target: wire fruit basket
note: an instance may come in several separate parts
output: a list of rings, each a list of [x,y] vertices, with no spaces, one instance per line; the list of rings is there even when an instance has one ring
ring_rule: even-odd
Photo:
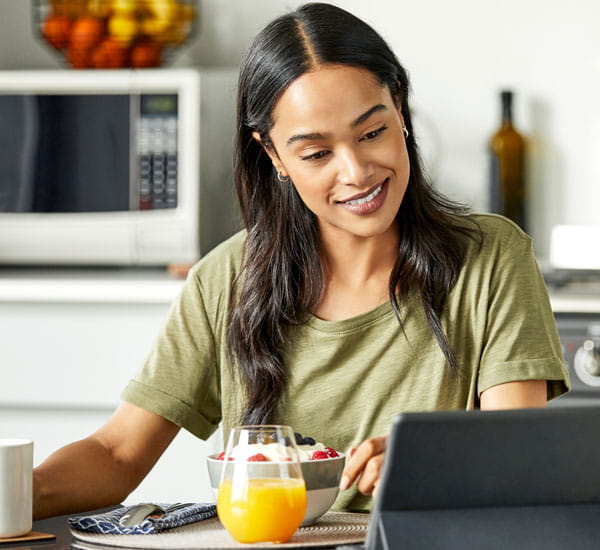
[[[79,69],[114,69],[130,67],[139,68],[158,67],[170,63],[176,52],[194,36],[197,28],[198,0],[32,0],[33,21],[37,37],[57,54],[69,67]]]

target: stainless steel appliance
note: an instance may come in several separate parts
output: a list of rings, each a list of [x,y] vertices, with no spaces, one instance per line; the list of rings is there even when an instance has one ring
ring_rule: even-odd
[[[597,245],[600,235],[600,226],[570,225],[563,225],[554,227],[551,236],[549,263],[543,270],[548,287],[564,354],[570,373],[572,388],[568,394],[551,402],[551,406],[600,404],[600,249]]]
[[[550,296],[565,359],[569,369],[572,387],[569,393],[551,402],[551,406],[570,405],[600,405],[600,272],[584,274],[573,272],[569,273],[553,271],[545,274],[548,283]]]
[[[600,405],[600,313],[555,312],[555,315],[565,358],[569,368],[572,387],[571,392],[555,401],[555,405],[587,405],[591,404]]]
[[[237,225],[231,176],[235,78],[233,69],[178,69],[82,71],[0,71],[0,264],[97,265],[163,265],[174,262],[191,262],[235,231]]]

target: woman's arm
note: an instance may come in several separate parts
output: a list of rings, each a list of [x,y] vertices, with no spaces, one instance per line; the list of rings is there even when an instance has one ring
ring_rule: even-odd
[[[505,383],[493,386],[481,393],[480,400],[480,410],[511,409],[535,407],[545,407],[547,403],[547,384],[546,380],[524,380]]]
[[[151,469],[178,432],[179,427],[167,420],[155,414],[128,403],[122,403],[103,427],[88,437],[59,449],[34,470],[33,498],[33,519],[91,510],[120,503],[142,480]]]

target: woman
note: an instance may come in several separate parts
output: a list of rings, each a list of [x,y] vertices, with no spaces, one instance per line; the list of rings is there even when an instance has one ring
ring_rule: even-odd
[[[101,507],[121,501],[141,481],[182,426],[204,439],[222,422],[225,432],[238,423],[284,423],[335,448],[350,449],[337,509],[367,510],[378,481],[390,422],[399,411],[541,406],[567,389],[567,377],[545,288],[535,263],[530,238],[500,216],[472,215],[435,192],[422,173],[409,107],[407,75],[382,38],[365,23],[341,9],[325,4],[309,4],[272,22],[256,37],[241,68],[238,96],[238,128],[235,177],[245,230],[216,248],[191,270],[184,288],[142,370],[123,392],[123,403],[105,426],[88,438],[58,451],[35,471],[35,517]]]

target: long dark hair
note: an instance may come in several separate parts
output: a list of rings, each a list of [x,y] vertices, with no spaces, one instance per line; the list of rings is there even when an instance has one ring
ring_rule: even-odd
[[[324,64],[346,65],[369,70],[381,84],[387,86],[401,111],[408,131],[407,146],[410,163],[410,179],[397,219],[400,237],[398,257],[389,279],[389,294],[392,306],[401,326],[399,299],[418,288],[429,323],[453,374],[460,370],[440,324],[440,316],[448,293],[455,283],[464,259],[464,238],[474,233],[461,219],[468,210],[439,194],[428,182],[422,170],[408,104],[409,86],[408,76],[387,44],[368,24],[340,8],[320,3],[310,3],[273,21],[255,38],[242,64],[238,85],[237,130],[234,177],[243,221],[247,234],[242,271],[235,282],[236,298],[229,309],[228,346],[246,396],[246,404],[241,423],[267,423],[285,388],[287,375],[282,356],[290,327],[300,322],[304,314],[317,304],[323,291],[324,277],[319,252],[319,240],[316,217],[303,203],[292,184],[277,182],[275,169],[263,148],[251,135],[256,130],[264,144],[270,145],[269,134],[274,106],[284,91],[299,76]]]

